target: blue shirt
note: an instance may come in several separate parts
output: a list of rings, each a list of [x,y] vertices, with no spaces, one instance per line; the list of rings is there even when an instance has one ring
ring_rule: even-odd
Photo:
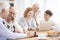
[[[10,31],[4,26],[3,21],[4,21],[1,17],[0,20],[0,40],[12,39],[23,38],[27,37],[27,34],[19,33],[14,33]]]

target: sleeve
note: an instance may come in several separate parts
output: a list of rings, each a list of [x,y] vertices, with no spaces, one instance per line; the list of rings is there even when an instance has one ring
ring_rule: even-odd
[[[4,26],[2,22],[0,22],[0,35],[8,39],[12,39],[23,38],[27,37],[27,34],[15,33],[14,33],[10,31]]]
[[[56,24],[55,22],[51,20],[52,24],[51,22],[52,26],[52,28],[54,31]]]
[[[18,32],[23,32],[23,28],[19,25],[17,21],[14,22],[14,23],[16,30],[20,31]]]
[[[23,17],[22,19],[21,17],[20,22],[21,27],[22,25],[23,30],[27,31],[28,27]]]
[[[54,28],[55,33],[56,32],[60,32],[60,24],[57,24]]]

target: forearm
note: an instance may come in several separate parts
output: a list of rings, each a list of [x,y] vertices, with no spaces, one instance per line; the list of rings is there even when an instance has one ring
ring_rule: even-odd
[[[19,38],[23,38],[27,37],[27,34],[18,33],[14,33],[9,30],[1,23],[0,24],[0,35],[8,39],[14,39]]]
[[[36,28],[37,27],[31,27],[28,29],[33,30],[34,30],[35,32]]]

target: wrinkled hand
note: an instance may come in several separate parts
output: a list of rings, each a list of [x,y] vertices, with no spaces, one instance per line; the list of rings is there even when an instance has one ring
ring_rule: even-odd
[[[30,37],[34,36],[34,32],[32,31],[28,31],[27,34],[28,37]]]

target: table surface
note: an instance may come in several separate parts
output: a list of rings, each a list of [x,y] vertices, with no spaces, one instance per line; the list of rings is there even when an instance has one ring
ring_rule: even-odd
[[[18,39],[16,40],[41,40],[42,39],[43,40],[43,38],[39,37],[30,37],[32,38],[28,38]],[[45,37],[44,40],[60,40],[60,37]],[[47,31],[43,31],[41,32],[37,32],[37,35],[41,35],[39,34],[46,35],[47,33]]]

